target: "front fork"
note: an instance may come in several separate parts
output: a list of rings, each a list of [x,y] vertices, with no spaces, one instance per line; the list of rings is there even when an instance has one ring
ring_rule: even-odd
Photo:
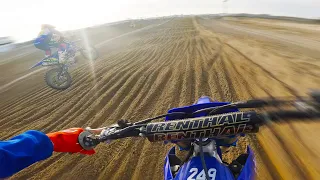
[[[61,71],[59,71],[58,76],[57,76],[60,81],[63,76],[64,78],[64,73],[67,72],[68,72],[68,68],[70,68],[66,65],[61,65]]]
[[[207,154],[212,157],[215,157],[221,164],[222,162],[222,160],[218,152],[218,147],[215,140],[209,139],[207,138],[206,137],[202,143],[203,152]],[[193,144],[194,147],[193,156],[198,156],[200,152],[199,142],[196,140]]]

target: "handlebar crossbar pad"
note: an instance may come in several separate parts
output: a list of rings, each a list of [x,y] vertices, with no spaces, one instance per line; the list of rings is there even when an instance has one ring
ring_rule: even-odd
[[[152,142],[156,141],[175,140],[190,139],[203,138],[213,138],[234,135],[244,133],[257,133],[259,128],[258,124],[262,123],[262,119],[253,111],[249,111],[247,112],[238,112],[218,115],[201,117],[197,118],[193,118],[178,120],[163,122],[151,123],[147,124],[146,131],[146,136],[148,140]]]

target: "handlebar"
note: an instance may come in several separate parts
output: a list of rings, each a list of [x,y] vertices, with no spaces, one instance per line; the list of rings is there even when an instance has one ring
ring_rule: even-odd
[[[82,39],[73,40],[67,39],[64,38],[62,41],[63,42],[69,44],[77,43],[78,42],[82,41]]]
[[[87,128],[87,130],[79,135],[79,143],[83,148],[88,150],[94,148],[98,143],[110,140],[131,137],[146,137],[150,142],[159,141],[206,138],[216,138],[246,133],[257,133],[260,126],[271,121],[275,122],[281,120],[286,120],[313,119],[320,118],[320,110],[319,93],[311,94],[312,99],[298,98],[300,100],[251,100],[244,102],[239,102],[228,104],[224,106],[216,107],[211,109],[209,108],[194,112],[194,114],[205,111],[209,111],[210,113],[230,108],[247,108],[271,106],[277,107],[284,104],[293,105],[297,110],[282,110],[268,111],[261,113],[254,111],[237,112],[222,114],[211,115],[202,117],[177,120],[162,122],[156,122],[152,123],[151,121],[171,115],[180,114],[182,113],[171,113],[144,120],[134,123],[130,123],[126,121],[119,121],[117,125],[98,129]],[[94,135],[96,130],[105,132],[98,135]]]

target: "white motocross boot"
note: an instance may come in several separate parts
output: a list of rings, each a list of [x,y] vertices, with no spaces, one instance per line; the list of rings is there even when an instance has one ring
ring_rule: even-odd
[[[68,62],[69,61],[71,65],[76,63],[76,61],[75,56],[69,56],[68,58]]]

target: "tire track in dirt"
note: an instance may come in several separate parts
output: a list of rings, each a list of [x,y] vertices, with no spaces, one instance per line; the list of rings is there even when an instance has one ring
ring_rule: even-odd
[[[107,115],[110,115],[111,111],[122,101],[116,101],[121,99],[121,97],[126,95],[124,94],[120,97],[119,94],[118,89],[122,87],[122,86],[126,88],[126,89],[123,90],[126,91],[132,87],[123,86],[126,82],[129,83],[135,83],[142,74],[148,67],[148,65],[150,65],[153,63],[150,61],[145,64],[147,65],[139,69],[138,65],[134,65],[138,67],[135,67],[137,68],[127,72],[126,78],[122,78],[122,80],[121,82],[116,84],[111,92],[112,93],[108,93],[101,99],[100,104],[102,101],[102,103],[109,99],[109,102],[106,104],[112,104],[112,108],[109,108],[101,111],[102,113],[103,114],[98,114],[98,116],[95,121],[92,124],[93,127],[96,127],[101,124],[101,121],[106,118]],[[147,57],[145,59],[146,62],[149,58],[154,58],[155,54],[155,51],[149,54],[151,55]],[[137,73],[134,73],[134,76],[130,77],[133,71]],[[129,81],[129,80],[133,79],[134,80],[133,82]],[[110,97],[114,95],[115,93],[115,97]],[[125,79],[128,78],[130,79]],[[112,102],[115,101],[114,103]],[[117,91],[117,95],[116,93]]]
[[[111,74],[110,76],[106,78],[108,79],[104,79],[102,83],[99,83],[97,87],[91,89],[93,90],[100,89],[98,92],[92,92],[86,95],[84,99],[84,102],[78,102],[78,106],[76,106],[72,109],[74,110],[69,113],[71,113],[69,119],[72,119],[76,117],[84,110],[88,109],[88,106],[98,97],[97,94],[99,94],[104,91],[104,88],[101,87],[103,84],[103,87],[107,87],[113,82],[115,83],[116,81],[116,79],[114,79],[111,82],[111,78],[114,78]],[[117,76],[119,75],[119,77],[121,76],[120,71]],[[121,69],[121,68],[122,67],[118,68]],[[102,88],[102,91],[101,89],[99,88]],[[86,99],[88,98],[89,100]],[[81,104],[84,103],[86,104]],[[76,114],[71,114],[74,113]]]
[[[10,121],[18,121],[21,120],[16,118],[21,118],[21,115],[27,115],[24,113],[28,112],[26,113],[32,114],[39,109],[40,109],[45,106],[49,104],[51,104],[47,102],[49,101],[41,100],[37,102],[35,99],[35,102],[29,103],[27,103],[24,105],[28,107],[21,110],[23,111],[18,111],[15,113],[11,115],[13,116],[8,116],[3,120]],[[58,93],[59,92],[55,93],[58,94]],[[34,105],[37,104],[37,106]]]
[[[22,107],[28,105],[26,104],[31,104],[30,101],[34,100],[33,103],[37,98],[39,102],[39,98],[41,101],[41,97],[45,96],[45,94],[48,96],[54,95],[58,93],[53,91],[53,90],[46,89],[41,89],[38,91],[33,91],[29,94],[31,95],[26,95],[26,97],[18,98],[16,100],[12,100],[13,102],[8,103],[8,105],[2,108],[4,110],[0,113],[3,114],[1,117],[7,117],[5,116],[13,113],[12,110],[15,110],[13,111],[18,112],[16,109],[17,108],[17,104],[19,104],[18,108],[19,107]]]
[[[211,74],[211,69],[213,65],[213,63],[217,60],[219,53],[220,52],[214,51],[209,47],[214,46],[214,42],[210,39],[202,36],[199,36],[198,40],[197,49],[197,60],[195,66],[199,68],[194,72],[198,73],[197,77],[198,85],[195,89],[198,89],[198,93],[196,97],[195,98],[206,95],[206,96],[215,97],[219,97],[216,95],[216,91],[214,92],[215,88],[211,87],[213,80],[212,81],[213,76]],[[211,56],[214,55],[213,57]]]
[[[197,40],[197,44],[200,44],[201,46],[201,48],[197,48],[196,59],[201,59],[201,61],[194,61],[195,73],[196,73],[195,86],[196,84],[195,93],[195,97],[193,98],[197,99],[196,98],[204,95],[211,96],[211,92],[208,79],[208,74],[204,69],[207,64],[206,63],[207,58],[201,55],[204,54],[204,49],[200,49],[204,47],[201,44],[205,42],[200,41],[199,43],[199,37]],[[206,83],[202,83],[202,79],[204,82],[208,82]]]
[[[221,57],[222,59],[221,61],[222,69],[225,74],[225,77],[228,88],[228,92],[230,93],[230,97],[229,101],[231,102],[235,102],[239,100],[237,96],[237,94],[234,86],[231,79],[232,75],[231,77],[229,71],[227,68],[225,64],[225,60],[222,55]]]
[[[32,100],[37,98],[35,97],[29,101],[31,101],[31,103],[33,103]],[[57,95],[59,91],[55,91],[55,92]],[[73,92],[69,90],[68,90],[66,91]],[[52,89],[51,91],[53,91]],[[35,101],[37,101],[36,99]],[[39,104],[41,104],[40,102]],[[72,89],[72,88],[71,87],[71,89]]]
[[[211,94],[215,100],[218,100],[225,101],[225,96],[221,86],[224,82],[224,81],[223,77],[220,72],[219,74],[220,68],[219,64],[221,60],[221,43],[218,38],[214,37],[216,36],[211,36],[212,34],[205,32],[204,32],[202,27],[198,25],[197,21],[194,18],[192,21],[195,28],[197,32],[196,35],[199,35],[201,44],[199,48],[200,50],[200,54],[201,60],[198,61],[202,61],[201,66],[204,66],[202,73],[206,75],[199,78],[202,79],[208,76],[209,83],[208,83],[211,90]],[[207,62],[204,62],[204,58],[205,60],[207,55],[208,59]],[[214,52],[213,54],[210,52]],[[206,49],[207,51],[204,50]]]
[[[61,98],[56,98],[56,99],[52,101],[45,104],[41,105],[32,111],[29,112],[20,117],[15,119],[15,121],[9,121],[15,125],[11,125],[9,129],[14,128],[17,130],[16,131],[12,131],[5,136],[3,137],[7,138],[15,134],[20,133],[29,125],[31,124],[35,124],[39,121],[46,121],[47,118],[53,113],[55,109],[59,109],[68,99],[69,98],[64,98],[64,100],[61,100]],[[81,87],[79,87],[75,93],[73,93],[71,97],[74,97],[77,93],[81,91]],[[50,106],[48,105],[52,103],[56,104],[54,105],[56,106]],[[45,131],[47,129],[41,129]]]
[[[59,154],[53,156],[55,157],[51,157],[49,160],[42,163],[38,165],[38,164],[32,169],[28,169],[27,173],[26,173],[22,176],[19,178],[24,179],[28,179],[35,175],[40,171],[44,170],[45,169],[49,166],[54,162],[55,162],[60,158],[66,154]]]
[[[118,155],[123,158],[129,158],[127,157],[131,155],[129,154],[123,154],[123,152],[119,152]],[[139,103],[145,105],[143,106],[139,106],[141,107],[139,111],[139,109],[135,109],[136,112],[141,112],[141,110],[144,110],[147,106],[146,107],[145,103],[141,102],[143,103]],[[149,96],[143,95],[140,97],[134,98],[137,99],[139,101],[141,98],[146,97],[150,97],[150,94]],[[118,112],[118,116],[121,116],[122,115],[121,111],[119,114]],[[109,172],[113,172],[109,170],[111,169],[110,168],[105,168],[108,169]],[[125,142],[127,143],[131,143],[133,142],[127,141]],[[146,83],[146,85],[149,84],[153,84],[151,83]],[[135,152],[136,155],[137,153],[137,151],[133,151]],[[132,166],[132,164],[129,164],[129,166]],[[144,101],[145,102],[146,102],[145,98]],[[139,147],[141,145],[140,143]],[[125,166],[125,164],[122,165]],[[148,92],[147,90],[146,93]],[[134,105],[133,107],[135,107]],[[128,164],[127,162],[126,164]]]
[[[39,92],[35,91],[30,92],[32,93],[29,92],[29,93],[18,96],[16,96],[13,98],[9,100],[3,102],[3,104],[1,104],[1,108],[4,109],[10,109],[17,104],[21,104],[20,103],[25,101],[29,99],[31,97],[37,94]],[[38,91],[42,92],[47,88],[43,87]],[[1,112],[3,112],[2,110]],[[5,106],[2,106],[3,105]]]
[[[64,118],[69,116],[67,115],[71,115],[74,110],[78,110],[76,109],[82,106],[78,103],[81,102],[83,102],[87,100],[87,99],[85,98],[89,96],[84,96],[85,94],[88,95],[92,95],[92,93],[88,93],[88,92],[93,90],[94,88],[93,86],[92,88],[86,91],[79,96],[78,99],[71,101],[71,103],[73,102],[78,104],[78,107],[77,105],[72,107],[69,106],[70,102],[64,106],[66,106],[66,108],[61,108],[63,109],[67,109],[68,111],[68,113],[63,113],[64,115],[62,117],[60,116],[60,119],[65,121],[66,119]],[[57,120],[52,119],[52,121],[58,124],[60,122]],[[59,115],[57,114],[56,113],[56,117],[59,118]],[[86,86],[85,84],[84,86]],[[68,108],[69,107],[71,108]]]
[[[202,84],[201,88],[199,87],[201,90],[205,89],[209,89],[209,92],[207,92],[203,94],[199,94],[198,97],[204,95],[209,95],[215,99],[223,99],[224,97],[223,93],[218,80],[218,77],[215,72],[218,70],[215,68],[214,64],[220,59],[221,53],[221,47],[220,43],[217,38],[209,36],[207,33],[203,33],[202,29],[195,20],[193,20],[193,24],[195,27],[198,33],[200,41],[198,46],[199,59],[197,62],[202,65],[202,70],[197,71],[197,72],[201,72],[203,74],[198,77],[203,81],[207,83]],[[213,71],[214,75],[211,75]],[[205,88],[202,87],[205,86]]]
[[[148,93],[147,97],[146,95],[144,101],[142,104],[145,104],[145,107],[142,109],[146,112],[150,112],[150,110],[154,108],[158,103],[154,103],[151,105],[150,106],[149,102],[157,102],[157,101],[163,92],[163,90],[161,91],[152,91],[152,93]],[[165,87],[168,82],[168,80],[171,76],[171,72],[169,71],[166,72],[165,71],[163,77],[159,76],[158,77],[158,79],[160,80],[156,80],[156,82],[159,81],[159,83],[157,83],[153,89],[158,89],[161,87]],[[123,155],[123,153],[122,152],[121,155],[122,153],[121,157],[124,158],[133,158],[129,155],[131,154]],[[125,168],[121,170],[123,171],[127,171],[127,169]],[[150,115],[154,115],[156,114],[150,113],[147,114]],[[119,171],[118,174],[119,176],[121,173],[121,171]],[[116,173],[115,176],[115,177],[119,177]],[[123,162],[121,158],[119,162]],[[130,166],[132,166],[132,164],[127,164]],[[134,145],[132,144],[134,143],[130,142],[131,145]],[[159,79],[159,77],[160,77],[162,78]],[[122,166],[125,166],[125,162],[124,165]],[[134,152],[137,153],[137,151]],[[137,168],[139,167],[138,165]],[[144,146],[143,144],[142,146]],[[131,149],[130,147],[129,149]],[[141,145],[140,146],[141,148]],[[141,152],[142,154],[142,151]]]
[[[239,81],[243,86],[238,86],[242,89],[241,90],[242,93],[248,93],[247,96],[247,97],[251,97],[254,98],[255,96],[253,91],[252,93],[252,89],[253,89],[255,88],[251,88],[249,83],[246,79],[243,74],[246,74],[244,73],[240,73],[237,69],[234,64],[228,56],[227,54],[225,59],[229,66],[230,69],[231,67],[231,72],[232,70],[235,74],[236,72],[236,77],[238,77]],[[240,87],[244,87],[242,88]]]

